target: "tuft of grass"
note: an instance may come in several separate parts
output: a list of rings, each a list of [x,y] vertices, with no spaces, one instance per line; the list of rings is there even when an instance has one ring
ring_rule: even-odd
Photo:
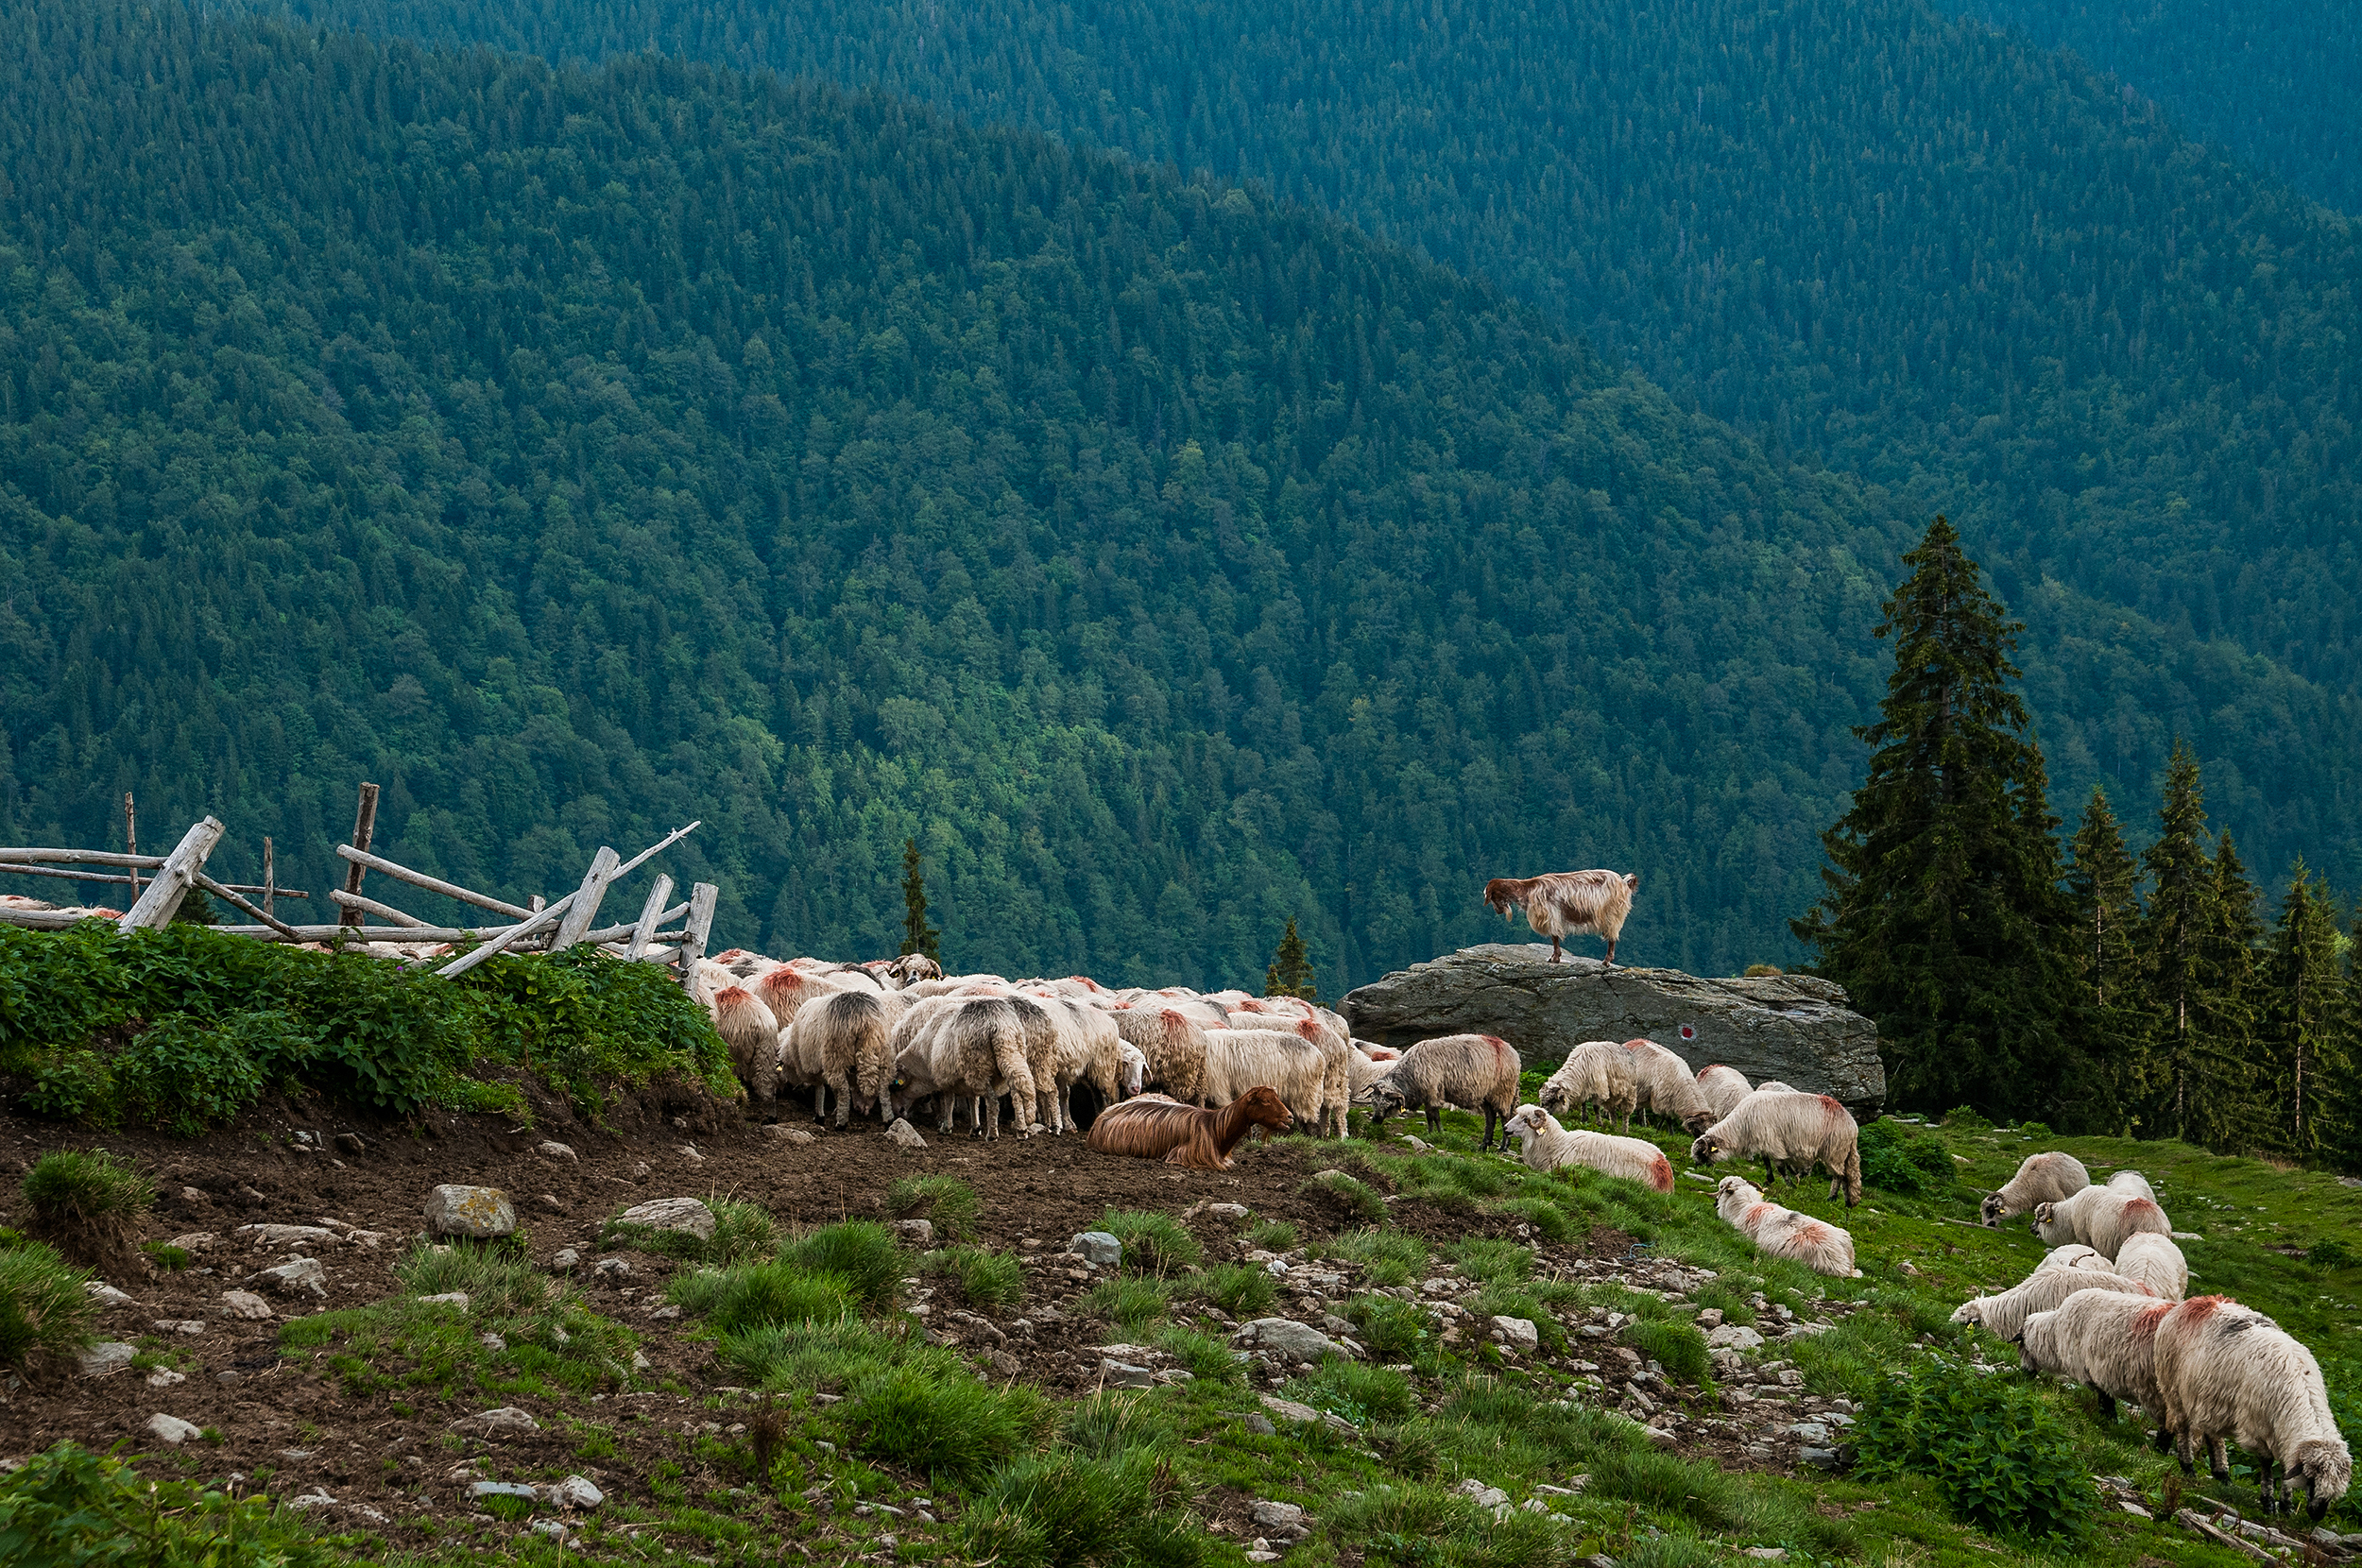
[[[1011,1568],[1063,1568],[1069,1564],[1139,1563],[1145,1568],[1190,1568],[1205,1559],[1203,1528],[1168,1511],[1174,1501],[1171,1470],[1138,1453],[1102,1458],[1072,1452],[1054,1452],[1023,1457],[994,1477],[965,1525],[965,1556],[971,1560],[1000,1562]]]
[[[759,1205],[721,1199],[709,1204],[716,1222],[711,1237],[700,1237],[690,1232],[660,1230],[613,1218],[603,1224],[597,1245],[606,1250],[628,1247],[689,1262],[721,1266],[745,1262],[770,1255],[777,1248],[777,1227],[772,1216]]]
[[[1292,1223],[1281,1220],[1262,1220],[1248,1228],[1241,1237],[1248,1246],[1276,1253],[1292,1252],[1300,1243],[1299,1232]]]
[[[1319,1409],[1330,1411],[1363,1428],[1375,1423],[1401,1423],[1418,1408],[1415,1394],[1407,1377],[1384,1368],[1331,1356],[1309,1376],[1297,1379],[1288,1385],[1288,1396]]]
[[[1351,1299],[1342,1314],[1355,1324],[1360,1339],[1374,1359],[1384,1364],[1413,1361],[1429,1345],[1432,1329],[1430,1314],[1419,1304],[1383,1295],[1366,1294]]]
[[[1015,1256],[967,1245],[928,1252],[918,1261],[927,1271],[954,1279],[969,1304],[988,1310],[1003,1310],[1016,1306],[1024,1299],[1025,1282],[1022,1268]]]
[[[1366,1228],[1343,1234],[1328,1243],[1325,1250],[1329,1256],[1361,1265],[1368,1272],[1372,1285],[1394,1287],[1412,1284],[1425,1273],[1431,1262],[1428,1247],[1417,1237],[1399,1231]]]
[[[1489,1206],[1496,1212],[1513,1215],[1530,1224],[1543,1239],[1553,1242],[1565,1242],[1574,1239],[1578,1231],[1575,1223],[1563,1207],[1549,1199],[1533,1197],[1501,1199]]]
[[[1224,1340],[1190,1329],[1170,1326],[1156,1331],[1150,1341],[1172,1355],[1198,1380],[1207,1382],[1235,1383],[1242,1376],[1242,1368]]]
[[[864,1453],[927,1472],[934,1480],[972,1484],[1003,1464],[1038,1436],[1047,1423],[1047,1408],[1040,1396],[1022,1384],[998,1389],[978,1380],[950,1355],[913,1355],[900,1363],[866,1375],[856,1382],[845,1412],[859,1432]]]
[[[396,1263],[393,1271],[408,1295],[416,1297],[465,1292],[470,1298],[470,1310],[475,1314],[522,1315],[535,1312],[550,1298],[552,1284],[508,1249],[459,1240],[420,1246]]]
[[[192,1255],[184,1249],[163,1243],[147,1243],[142,1245],[142,1252],[154,1266],[163,1270],[175,1272],[186,1270],[192,1262]]]
[[[1260,1268],[1250,1265],[1218,1265],[1192,1272],[1180,1283],[1189,1295],[1213,1304],[1235,1317],[1248,1318],[1265,1315],[1276,1301],[1276,1286],[1273,1277]]]
[[[1366,1183],[1341,1170],[1330,1169],[1317,1173],[1301,1185],[1299,1191],[1323,1195],[1337,1203],[1349,1214],[1366,1223],[1375,1223],[1385,1219],[1387,1209],[1382,1196]]]
[[[888,1311],[896,1303],[903,1274],[903,1262],[890,1229],[875,1221],[847,1220],[816,1229],[791,1245],[785,1254],[809,1271],[839,1275],[864,1308],[873,1311]]]
[[[855,1311],[852,1286],[841,1275],[808,1270],[790,1263],[771,1262],[676,1275],[668,1287],[668,1300],[704,1318],[724,1335],[845,1319]]]
[[[1103,1390],[1073,1405],[1067,1414],[1060,1430],[1061,1440],[1074,1451],[1096,1457],[1108,1457],[1139,1449],[1171,1449],[1174,1434],[1171,1423],[1140,1394]]]
[[[21,1367],[43,1361],[60,1360],[89,1344],[99,1304],[84,1289],[90,1274],[66,1263],[53,1248],[40,1242],[26,1241],[0,1251],[0,1365]]]
[[[129,1163],[104,1150],[64,1150],[42,1155],[25,1178],[21,1188],[33,1215],[27,1233],[54,1245],[61,1255],[100,1270],[128,1266],[135,1258],[133,1244],[139,1222],[155,1202],[155,1186]]]
[[[1533,1256],[1527,1248],[1515,1242],[1490,1238],[1467,1238],[1453,1244],[1446,1250],[1465,1277],[1482,1284],[1507,1284],[1524,1280],[1531,1273]]]
[[[767,1389],[841,1393],[858,1380],[888,1372],[904,1360],[907,1347],[851,1316],[756,1328],[722,1337],[715,1355],[722,1365],[752,1386]]]
[[[1075,1302],[1078,1308],[1091,1315],[1107,1317],[1129,1330],[1157,1321],[1169,1313],[1170,1287],[1164,1281],[1151,1277],[1131,1276],[1104,1278]]]
[[[1162,1276],[1176,1274],[1197,1266],[1203,1259],[1203,1250],[1192,1235],[1172,1216],[1155,1211],[1107,1211],[1093,1227],[1113,1235],[1122,1243],[1122,1264],[1127,1270]]]
[[[1632,1329],[1629,1337],[1632,1347],[1645,1358],[1656,1360],[1673,1380],[1688,1384],[1703,1384],[1712,1370],[1705,1337],[1694,1324],[1669,1321],[1643,1321]]]
[[[957,1177],[936,1174],[906,1176],[896,1181],[889,1186],[885,1200],[886,1210],[898,1219],[924,1218],[931,1221],[939,1235],[950,1240],[972,1240],[981,1205],[972,1185]]]

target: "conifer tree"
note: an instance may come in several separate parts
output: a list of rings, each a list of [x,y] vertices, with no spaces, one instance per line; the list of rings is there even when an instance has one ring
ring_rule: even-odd
[[[2269,1116],[2259,1065],[2257,1020],[2265,927],[2258,911],[2262,895],[2242,864],[2230,833],[2218,835],[2213,859],[2214,885],[2210,905],[2211,922],[2203,946],[2205,975],[2197,1022],[2198,1048],[2209,1088],[2191,1107],[2189,1139],[2211,1149],[2239,1150],[2269,1138]]]
[[[1306,946],[1298,934],[1296,921],[1291,917],[1273,961],[1267,968],[1265,997],[1293,997],[1315,1002],[1319,999],[1315,978]]]
[[[2127,849],[2104,790],[2095,784],[2070,847],[2072,860],[2065,882],[2077,919],[2074,938],[2085,1031],[2082,1044],[2109,1095],[2112,1124],[2121,1126],[2122,1108],[2136,1097],[2140,1027],[2134,935],[2140,915],[2136,864]]]
[[[929,924],[928,907],[919,857],[914,839],[905,838],[903,890],[906,907],[905,936],[899,949],[900,954],[921,953],[940,964],[939,929]]]
[[[2077,1123],[2097,1116],[2089,1075],[2062,1023],[2079,1012],[2073,952],[2074,912],[2061,887],[2056,822],[2046,804],[2046,772],[2023,702],[2008,684],[2020,673],[2010,658],[2020,624],[2007,622],[1945,518],[1938,517],[1905,561],[1911,574],[1886,604],[1877,637],[1893,639],[1895,665],[1876,723],[1856,731],[1875,749],[1848,815],[1825,834],[1824,897],[1791,929],[1820,950],[1820,967],[1876,1020],[1889,1055],[1890,1091],[1899,1103],[1941,1109],[1962,1101],[1992,1116],[2033,1112]]]
[[[2301,1157],[2319,1151],[2328,1141],[2322,1125],[2326,1085],[2344,1081],[2352,1070],[2347,1055],[2348,999],[2346,976],[2340,971],[2336,912],[2324,880],[2318,881],[2300,858],[2275,925],[2268,974],[2268,1000],[2264,1011],[2265,1060],[2275,1141]]]

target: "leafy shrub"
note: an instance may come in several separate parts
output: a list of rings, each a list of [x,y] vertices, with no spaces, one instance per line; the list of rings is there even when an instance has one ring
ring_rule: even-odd
[[[706,1318],[716,1330],[726,1334],[845,1318],[854,1311],[852,1289],[843,1276],[807,1270],[789,1263],[770,1262],[676,1275],[668,1287],[668,1300]]]
[[[1993,1123],[1970,1107],[1963,1105],[1948,1110],[1941,1119],[1943,1126],[1957,1131],[1977,1132],[1991,1131]]]
[[[32,1084],[21,1100],[26,1109],[37,1116],[58,1120],[103,1124],[111,1116],[117,1098],[111,1067],[104,1057],[93,1049],[77,1048],[60,1050],[32,1067]]]
[[[1712,1367],[1704,1335],[1692,1323],[1660,1321],[1643,1321],[1633,1328],[1629,1337],[1631,1346],[1645,1358],[1656,1360],[1675,1382],[1689,1384],[1703,1383]]]
[[[1979,1375],[1944,1358],[1930,1357],[1907,1380],[1889,1381],[1874,1391],[1855,1431],[1861,1474],[1871,1477],[1907,1474],[1926,1474],[1952,1511],[1962,1520],[1993,1533],[2040,1537],[2078,1534],[2088,1513],[2092,1488],[2061,1421],[2028,1389],[1997,1377]]]
[[[1955,1184],[1955,1163],[1941,1140],[1913,1131],[1891,1119],[1880,1118],[1861,1127],[1858,1137],[1864,1184],[1891,1193],[1933,1198],[1949,1192]]]
[[[1203,1249],[1187,1228],[1171,1215],[1151,1211],[1109,1211],[1103,1215],[1095,1228],[1116,1236],[1122,1243],[1122,1265],[1129,1270],[1161,1275],[1175,1274],[1197,1266],[1202,1260]]]
[[[1248,1318],[1265,1315],[1276,1300],[1276,1287],[1274,1278],[1260,1268],[1249,1265],[1219,1265],[1199,1270],[1188,1276],[1182,1284],[1190,1295],[1208,1302],[1236,1317]]]
[[[1341,1170],[1330,1169],[1317,1173],[1301,1185],[1300,1191],[1324,1195],[1337,1203],[1352,1216],[1368,1224],[1383,1220],[1387,1213],[1383,1197],[1367,1184]]]
[[[789,1248],[788,1256],[807,1270],[839,1275],[858,1301],[868,1311],[884,1311],[893,1307],[899,1291],[904,1266],[893,1235],[884,1225],[872,1221],[843,1221],[814,1230]]]
[[[1035,1436],[1045,1421],[1045,1407],[1039,1396],[1021,1384],[1001,1390],[979,1381],[951,1356],[915,1358],[859,1380],[846,1411],[860,1434],[864,1452],[924,1471],[938,1481],[972,1483],[1007,1460]]]
[[[2044,1122],[2029,1119],[2017,1124],[2014,1130],[2022,1135],[2037,1139],[2047,1139],[2055,1136],[2052,1130]]]
[[[293,1525],[282,1525],[271,1502],[262,1495],[234,1499],[223,1492],[179,1481],[149,1482],[126,1464],[68,1442],[58,1444],[0,1479],[0,1562],[52,1565],[61,1568],[327,1568],[331,1554]]]
[[[66,1264],[53,1249],[37,1242],[26,1241],[0,1251],[0,1365],[22,1366],[35,1359],[61,1358],[88,1344],[98,1304],[83,1287],[90,1275]]]
[[[968,1304],[993,1311],[1016,1306],[1024,1297],[1025,1284],[1022,1267],[1014,1256],[969,1246],[933,1251],[921,1256],[921,1268],[954,1279]]]
[[[22,1190],[33,1213],[28,1232],[58,1246],[62,1253],[96,1269],[111,1269],[129,1263],[139,1222],[155,1200],[154,1185],[128,1162],[102,1150],[90,1151],[57,1150],[40,1157],[24,1180]]]
[[[950,1240],[972,1240],[981,1207],[974,1188],[966,1181],[948,1175],[920,1175],[899,1178],[889,1186],[885,1201],[887,1211],[899,1219],[923,1218],[930,1220],[938,1234]]]
[[[168,1014],[137,1034],[113,1065],[113,1075],[127,1117],[189,1138],[231,1120],[257,1099],[269,1080],[295,1076],[309,1060],[317,1043],[289,1013],[275,1009],[236,1012],[218,1018],[188,1013]]]

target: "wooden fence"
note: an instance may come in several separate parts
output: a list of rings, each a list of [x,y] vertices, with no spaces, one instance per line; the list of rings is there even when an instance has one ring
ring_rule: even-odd
[[[116,923],[122,931],[162,927],[171,921],[191,890],[199,888],[257,923],[215,926],[217,931],[268,941],[334,945],[381,943],[413,949],[475,943],[465,952],[413,954],[406,962],[453,979],[499,952],[556,951],[588,942],[621,959],[675,965],[684,982],[706,948],[718,894],[716,884],[695,883],[687,901],[668,904],[676,885],[670,875],[658,875],[634,922],[599,928],[593,925],[608,889],[702,825],[693,821],[625,861],[611,847],[601,845],[576,890],[546,904],[538,895],[524,907],[407,868],[370,851],[378,786],[363,784],[351,842],[335,846],[348,867],[345,887],[328,893],[340,916],[336,924],[291,924],[277,916],[277,899],[309,897],[308,892],[275,887],[271,842],[265,838],[264,885],[224,885],[204,872],[226,828],[211,815],[190,827],[168,856],[137,855],[132,802],[126,800],[127,852],[41,848],[0,848],[0,873],[128,886],[134,896]],[[471,927],[437,926],[362,893],[365,878],[369,872],[505,917],[504,923]],[[89,916],[88,911],[0,907],[0,921],[35,929],[62,929]],[[104,872],[77,871],[77,865],[120,868]]]

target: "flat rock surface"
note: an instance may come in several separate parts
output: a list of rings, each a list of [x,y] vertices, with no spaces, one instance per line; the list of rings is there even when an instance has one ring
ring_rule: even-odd
[[[1584,1041],[1650,1038],[1681,1055],[1694,1070],[1718,1063],[1734,1067],[1754,1083],[1775,1079],[1806,1092],[1831,1094],[1861,1119],[1882,1108],[1887,1084],[1873,1022],[1849,1009],[1844,990],[1829,981],[1805,976],[1704,979],[1668,969],[1609,967],[1594,959],[1570,957],[1553,965],[1547,944],[1475,946],[1385,976],[1346,995],[1340,1006],[1358,1038],[1398,1048],[1439,1035],[1464,1032],[1494,1033],[1519,1049],[1528,1068],[1553,1068],[1572,1047]]]

